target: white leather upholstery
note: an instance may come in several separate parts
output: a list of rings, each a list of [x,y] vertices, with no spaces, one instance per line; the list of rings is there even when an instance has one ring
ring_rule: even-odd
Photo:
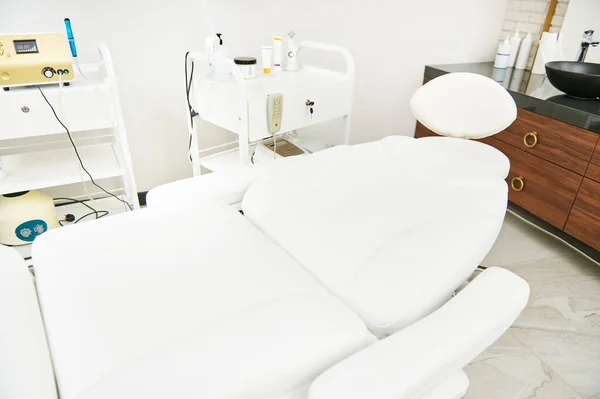
[[[359,317],[327,291],[279,247],[253,227],[241,214],[227,206],[207,202],[183,211],[147,209],[49,232],[39,237],[33,246],[38,290],[61,399],[166,397],[187,398],[240,397],[274,398],[307,384],[325,369],[375,340]]]
[[[276,170],[285,165],[294,161],[296,157],[282,158],[275,162],[246,165],[236,169],[212,173],[198,177],[188,178],[165,184],[155,188],[148,192],[146,199],[148,207],[162,207],[169,208],[176,204],[180,206],[194,206],[197,201],[207,199],[231,205],[241,202],[245,193],[253,181],[272,170]]]
[[[459,399],[465,396],[468,390],[469,384],[469,378],[463,370],[458,370],[446,378],[436,386],[429,392],[420,398],[418,399]]]
[[[446,136],[464,138],[481,138],[493,135],[505,129],[517,118],[517,107],[511,96],[500,84],[489,78],[481,75],[469,73],[452,73],[435,78],[419,88],[411,98],[411,109],[416,119],[429,129],[441,135]]]
[[[259,164],[255,165],[251,165],[240,168],[234,172],[216,173],[212,173],[202,176],[202,179],[194,178],[183,179],[162,185],[149,191],[146,197],[147,207],[156,207],[163,206],[167,208],[176,203],[183,205],[192,205],[200,198],[206,199],[210,198],[230,205],[240,202],[249,186],[262,170],[262,166]]]
[[[330,149],[313,155],[176,182],[151,191],[148,196],[150,208],[44,233],[32,244],[38,291],[60,399],[127,399],[150,398],[329,399],[337,398],[454,399],[464,395],[468,381],[461,368],[508,328],[527,301],[527,283],[506,270],[489,269],[445,304],[455,289],[472,273],[496,239],[506,211],[508,159],[497,150],[477,142],[439,138],[391,137],[378,142]],[[0,300],[17,304],[15,308],[0,308],[0,322],[15,324],[0,331],[0,397],[56,399],[56,390],[49,374],[50,361],[31,279],[12,252],[0,249]],[[503,129],[517,113],[495,82],[461,75],[439,78],[420,89],[411,104],[418,119],[437,133],[460,137],[481,137]],[[229,206],[242,200],[246,218]],[[34,375],[31,386],[23,387],[31,369]]]
[[[380,337],[386,336],[419,320],[440,306],[481,262],[495,241],[503,221],[507,203],[507,187],[504,180],[510,167],[507,158],[494,148],[478,142],[441,138],[422,140],[398,136],[367,144],[338,147],[311,155],[256,180],[250,187],[243,200],[243,209],[247,218],[360,315],[372,332]]]
[[[298,386],[314,379],[317,375],[336,362],[374,342],[374,338],[364,334],[364,329],[357,325],[357,318],[346,308],[323,293],[318,293],[293,295],[250,308],[210,327],[154,351],[137,362],[117,370],[84,393],[80,399],[181,398],[226,398],[230,397],[279,398]]]
[[[407,328],[357,353],[337,364],[317,378],[310,388],[309,399],[327,399],[337,397],[347,399],[375,398],[380,399],[409,399],[426,398],[435,389],[501,336],[522,311],[529,298],[529,286],[523,279],[504,269],[490,268],[480,275],[455,297],[432,314]]]
[[[0,398],[37,399],[56,399],[57,397],[51,361],[43,324],[39,309],[33,278],[22,258],[14,249],[0,245]]]

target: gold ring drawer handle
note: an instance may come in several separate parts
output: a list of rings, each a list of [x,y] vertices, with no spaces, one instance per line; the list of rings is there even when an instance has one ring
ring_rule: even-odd
[[[532,132],[526,133],[524,136],[523,141],[525,146],[529,148],[532,148],[536,146],[538,142],[537,132],[533,131]]]
[[[511,181],[511,186],[513,190],[518,192],[523,190],[524,188],[524,181],[522,176],[516,176],[518,177],[514,177]]]

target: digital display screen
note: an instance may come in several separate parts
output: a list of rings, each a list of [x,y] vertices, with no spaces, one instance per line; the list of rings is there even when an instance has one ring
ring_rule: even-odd
[[[32,40],[15,40],[13,41],[14,43],[16,54],[35,53],[39,53],[37,43],[35,39],[30,39]]]

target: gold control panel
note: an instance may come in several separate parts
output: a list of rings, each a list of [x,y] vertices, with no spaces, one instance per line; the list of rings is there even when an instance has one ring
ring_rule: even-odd
[[[71,55],[66,37],[61,34],[18,34],[16,35],[0,35],[0,86],[5,88],[12,87],[55,83],[59,83],[59,77],[64,83],[74,80],[74,74]]]

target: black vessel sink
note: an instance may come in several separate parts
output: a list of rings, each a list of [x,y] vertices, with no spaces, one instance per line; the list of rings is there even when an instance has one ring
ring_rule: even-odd
[[[596,99],[600,98],[600,64],[579,62],[563,61],[548,62],[545,65],[547,76],[552,85],[572,97],[587,99]]]

